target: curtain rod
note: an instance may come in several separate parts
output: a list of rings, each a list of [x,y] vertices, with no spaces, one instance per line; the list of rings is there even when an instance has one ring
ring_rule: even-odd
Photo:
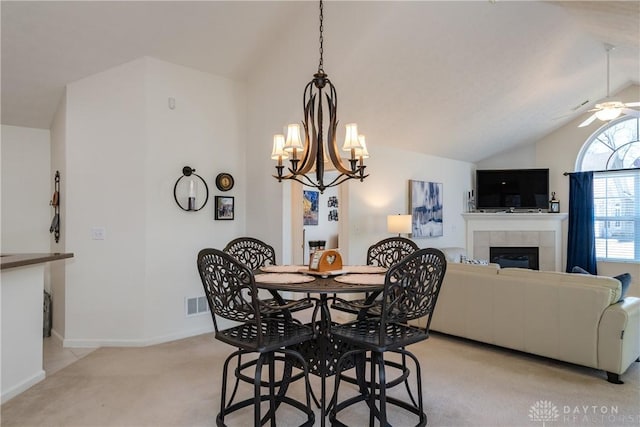
[[[622,168],[620,169],[614,169],[602,170],[588,171],[591,172],[597,173],[610,172],[629,171],[636,170],[640,169],[640,168]],[[564,172],[563,175],[566,176],[567,176],[573,173],[580,173],[578,172]]]

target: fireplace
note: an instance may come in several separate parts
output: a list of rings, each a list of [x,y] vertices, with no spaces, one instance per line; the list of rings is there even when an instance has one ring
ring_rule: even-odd
[[[503,268],[524,268],[536,270],[539,270],[539,247],[492,247],[490,249],[490,262],[499,264]]]
[[[546,271],[563,271],[562,250],[563,223],[567,218],[567,213],[463,213],[466,224],[466,248],[468,257],[474,259],[490,260],[490,247],[539,247],[538,260],[538,269]]]

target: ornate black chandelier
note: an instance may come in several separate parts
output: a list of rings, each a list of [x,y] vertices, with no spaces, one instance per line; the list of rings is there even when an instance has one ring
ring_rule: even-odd
[[[280,182],[284,179],[291,179],[304,185],[316,188],[322,193],[326,188],[336,186],[350,179],[357,179],[362,181],[367,177],[363,160],[369,157],[364,136],[358,134],[357,124],[353,123],[347,124],[345,140],[342,150],[350,153],[347,167],[341,158],[336,141],[337,119],[337,91],[323,70],[323,1],[320,0],[319,50],[320,56],[318,70],[311,81],[306,85],[303,98],[304,118],[302,124],[304,128],[304,144],[302,143],[299,124],[288,124],[286,140],[283,134],[274,135],[272,159],[279,161],[276,166],[277,174],[273,176]],[[330,161],[338,173],[337,177],[326,184],[324,180],[325,162]],[[325,148],[324,127],[324,107],[327,108],[328,118]],[[283,159],[290,158],[290,165],[287,169],[288,173],[284,174]],[[315,179],[309,176],[315,166]]]

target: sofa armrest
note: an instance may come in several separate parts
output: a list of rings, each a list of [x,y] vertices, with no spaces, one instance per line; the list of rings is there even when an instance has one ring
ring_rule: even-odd
[[[632,297],[626,297],[623,301],[610,306],[603,312],[598,329],[598,367],[608,372],[621,375],[640,355],[640,298]]]

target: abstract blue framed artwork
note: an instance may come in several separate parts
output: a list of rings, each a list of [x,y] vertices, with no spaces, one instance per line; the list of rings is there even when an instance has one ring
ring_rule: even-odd
[[[443,236],[443,200],[442,183],[409,180],[410,198],[410,211],[412,215],[412,230],[411,237],[415,238],[436,237]]]

